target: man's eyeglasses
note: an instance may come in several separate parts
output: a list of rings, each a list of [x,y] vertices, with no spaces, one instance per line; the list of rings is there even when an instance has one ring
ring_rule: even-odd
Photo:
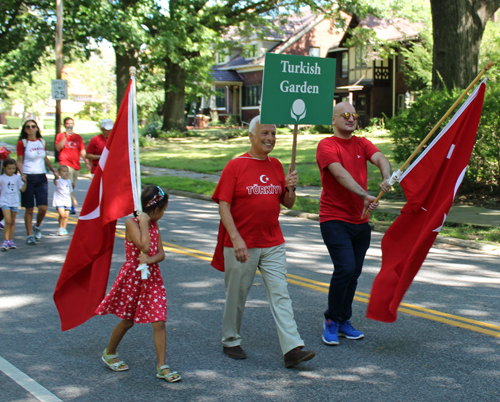
[[[360,115],[356,113],[355,113],[343,112],[345,113],[340,113],[339,116],[340,116],[347,120],[349,119],[352,114],[352,116],[355,121],[356,120],[358,119]]]
[[[35,125],[26,125],[25,128],[30,129],[34,129],[38,127]]]

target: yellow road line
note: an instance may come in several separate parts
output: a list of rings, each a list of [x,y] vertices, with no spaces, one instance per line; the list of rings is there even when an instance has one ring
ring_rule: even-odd
[[[406,303],[401,303],[398,312],[404,313],[457,327],[500,338],[500,326],[463,317]],[[328,293],[330,284],[290,274],[286,274],[288,283],[300,286],[324,293]],[[163,242],[164,250],[193,257],[206,261],[212,261],[212,254],[197,250],[165,242]],[[370,294],[357,291],[354,300],[365,303],[369,303]],[[121,238],[125,238],[125,231],[117,228],[116,235]],[[74,217],[70,217],[67,222],[76,225],[78,220]],[[51,212],[47,212],[48,217],[58,218],[58,214]]]

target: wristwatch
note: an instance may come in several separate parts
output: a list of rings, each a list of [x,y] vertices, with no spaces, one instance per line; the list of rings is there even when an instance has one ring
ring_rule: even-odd
[[[285,187],[286,191],[289,192],[290,192],[290,189],[287,187]],[[294,187],[292,191],[295,192],[296,191],[296,187]]]

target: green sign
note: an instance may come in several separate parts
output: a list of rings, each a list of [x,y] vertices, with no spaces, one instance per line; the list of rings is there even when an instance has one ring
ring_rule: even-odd
[[[303,124],[330,125],[332,121],[334,92],[335,88],[336,59],[266,53],[265,58],[261,108],[261,124]]]

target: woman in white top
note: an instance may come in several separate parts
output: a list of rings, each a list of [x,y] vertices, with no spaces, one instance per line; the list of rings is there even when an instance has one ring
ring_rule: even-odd
[[[17,153],[18,157],[17,166],[20,173],[27,181],[27,187],[25,192],[21,196],[22,206],[26,208],[25,217],[25,223],[27,234],[26,241],[28,245],[36,245],[36,241],[42,238],[40,227],[47,211],[48,199],[48,183],[46,175],[46,167],[54,173],[56,180],[59,176],[47,157],[45,140],[42,137],[37,124],[34,120],[27,120],[23,125],[17,147]],[[36,224],[32,225],[33,215],[35,204],[35,199],[38,210]]]

